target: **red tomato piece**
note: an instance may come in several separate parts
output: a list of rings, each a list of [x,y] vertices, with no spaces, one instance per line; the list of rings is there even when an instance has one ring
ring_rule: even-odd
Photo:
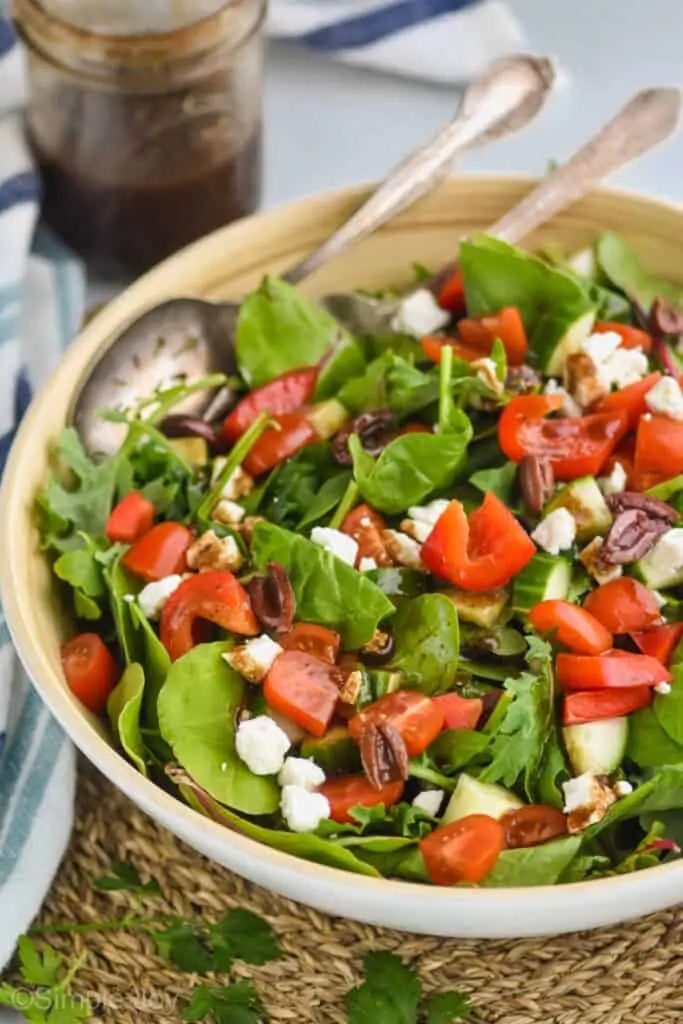
[[[641,631],[661,621],[661,612],[657,602],[651,591],[637,580],[624,576],[599,586],[586,597],[583,608],[603,624],[604,628],[615,634],[622,634]]]
[[[569,654],[563,653],[558,655],[556,663],[557,677],[561,686],[569,690],[597,690],[638,686],[653,686],[661,682],[669,682],[672,678],[670,673],[657,659],[641,654],[631,654],[624,652],[609,652],[599,656]]]
[[[278,635],[278,643],[286,650],[302,651],[330,664],[334,664],[339,653],[341,640],[340,634],[326,627],[311,623],[296,623],[289,632]]]
[[[642,632],[631,633],[631,637],[642,653],[655,658],[663,664],[668,665],[674,650],[683,636],[683,623],[673,623],[675,624],[656,625]]]
[[[318,372],[317,367],[307,367],[288,372],[252,391],[238,403],[225,420],[223,426],[223,436],[229,442],[235,442],[257,418],[263,412],[280,415],[297,411],[308,402],[315,388]]]
[[[244,469],[253,476],[260,476],[299,451],[299,450],[317,439],[315,431],[304,415],[298,412],[292,412],[273,416],[272,419],[278,426],[268,427],[255,443],[244,460]]]
[[[629,423],[629,430],[636,430],[640,421],[640,417],[648,412],[647,406],[645,402],[645,396],[663,375],[657,371],[648,375],[641,380],[609,394],[596,405],[595,412],[604,413],[609,413],[617,411],[622,411],[628,413]]]
[[[432,433],[432,430],[427,425],[416,422],[412,422],[404,425],[400,430],[400,434],[402,435],[414,433]]]
[[[641,348],[645,353],[649,353],[652,347],[652,336],[647,332],[633,326],[617,322],[602,321],[595,324],[593,328],[593,333],[615,333],[619,335],[621,339],[621,347],[625,349]]]
[[[358,543],[358,552],[355,565],[359,565],[362,558],[373,558],[378,566],[391,566],[393,562],[387,550],[383,535],[387,524],[381,514],[366,504],[361,504],[348,513],[341,527],[342,532],[352,537]]]
[[[344,676],[339,668],[308,653],[296,651],[286,651],[276,659],[266,677],[263,691],[266,702],[274,709],[293,721],[312,735],[320,737],[325,734],[334,714]]]
[[[599,654],[613,647],[612,636],[600,621],[583,608],[564,600],[548,600],[539,603],[529,612],[529,619],[532,626],[541,633],[554,633],[554,639],[577,653],[592,654]]]
[[[471,362],[481,359],[486,353],[480,348],[466,344],[455,339],[445,336],[424,336],[420,342],[426,356],[435,363],[440,363],[442,350],[446,345],[452,349],[455,357]]]
[[[505,584],[526,565],[537,549],[524,529],[501,501],[489,491],[480,507],[471,513],[468,521],[462,504],[456,500],[451,501],[422,547],[422,561],[433,574],[469,591],[479,591],[497,588]]]
[[[131,491],[113,508],[106,525],[105,532],[108,539],[111,543],[119,542],[131,544],[151,529],[153,525],[155,511],[153,503],[136,491]]]
[[[628,428],[628,417],[626,412],[597,413],[575,418],[545,419],[546,414],[559,409],[562,403],[561,395],[533,395],[514,398],[503,410],[498,423],[498,435],[500,447],[510,460],[518,462],[526,455],[542,456],[551,460],[555,476],[558,480],[570,480],[586,475],[598,475]]]
[[[348,812],[356,806],[371,807],[382,804],[387,808],[399,802],[403,794],[404,784],[401,780],[385,784],[380,790],[376,789],[364,775],[349,775],[329,778],[316,790],[326,797],[330,805],[330,818],[337,822],[351,823],[355,821]]]
[[[95,714],[100,714],[105,710],[108,698],[118,680],[119,672],[115,659],[100,637],[93,633],[83,633],[64,643],[61,648],[61,663],[68,687],[77,699],[89,710]]]
[[[499,820],[505,831],[505,848],[510,849],[525,848],[539,845],[568,832],[566,817],[562,812],[551,806],[539,804],[532,804],[507,813]]]
[[[228,571],[210,571],[195,575],[183,581],[166,601],[162,611],[160,625],[160,637],[173,662],[193,648],[201,640],[203,624],[209,622],[233,633],[250,636],[259,633],[259,627],[252,611],[248,595],[236,578]]]
[[[648,686],[627,686],[623,688],[569,692],[565,695],[563,705],[563,725],[580,724],[615,717],[621,717],[649,705],[652,700],[652,688]]]
[[[466,698],[457,693],[449,693],[434,698],[434,702],[442,711],[444,718],[443,729],[476,729],[478,723],[482,713],[484,704],[482,698]]]
[[[462,315],[465,310],[465,292],[462,272],[458,269],[447,279],[439,291],[437,298],[438,304],[443,308],[456,315]]]
[[[505,845],[505,831],[503,825],[495,819],[484,815],[474,814],[436,829],[419,843],[429,879],[436,885],[451,886],[463,882],[480,883],[492,869]]]
[[[444,719],[443,711],[436,701],[416,691],[399,690],[393,693],[387,694],[366,707],[348,721],[349,734],[358,741],[364,730],[370,725],[384,723],[391,725],[399,732],[403,739],[409,756],[414,757],[422,753],[442,730]]]
[[[460,320],[457,326],[459,335],[465,344],[480,349],[482,357],[489,354],[496,339],[502,341],[509,365],[522,365],[526,356],[528,346],[524,324],[519,309],[515,307],[504,307],[497,315],[479,317]]]
[[[183,525],[173,522],[164,522],[156,525],[139,539],[135,543],[123,556],[122,562],[126,569],[148,582],[157,581],[169,575],[183,573],[187,570],[186,553],[193,539],[192,533]]]
[[[662,481],[683,473],[683,423],[666,416],[652,415],[651,418],[641,417],[637,428],[635,463],[635,477],[639,487],[645,489]]]

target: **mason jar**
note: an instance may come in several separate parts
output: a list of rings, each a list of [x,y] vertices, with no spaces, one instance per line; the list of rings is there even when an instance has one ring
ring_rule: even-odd
[[[98,271],[105,274],[137,274],[202,235],[253,211],[259,204],[261,190],[263,25],[266,0],[12,0],[16,27],[26,46],[29,88],[27,132],[42,173],[45,217],[50,226]]]

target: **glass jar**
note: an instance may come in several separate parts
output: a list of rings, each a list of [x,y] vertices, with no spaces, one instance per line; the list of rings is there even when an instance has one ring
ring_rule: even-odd
[[[260,201],[263,20],[266,0],[13,0],[14,19],[28,53],[29,102],[26,128],[44,178],[44,214],[49,224],[98,272],[106,274],[139,273],[203,234],[253,211]]]

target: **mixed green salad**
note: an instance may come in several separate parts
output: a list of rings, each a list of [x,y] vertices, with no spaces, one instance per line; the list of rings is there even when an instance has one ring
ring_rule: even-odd
[[[114,740],[138,770],[206,816],[278,850],[357,873],[445,885],[513,886],[564,883],[645,868],[676,857],[683,832],[683,458],[682,290],[650,276],[620,238],[608,233],[572,259],[555,250],[534,255],[483,235],[461,244],[458,271],[438,284],[421,267],[412,292],[395,298],[395,314],[384,334],[354,337],[321,308],[278,279],[266,278],[242,306],[237,330],[235,400],[225,422],[207,423],[177,409],[189,392],[221,386],[223,378],[173,382],[132,406],[102,413],[128,426],[116,455],[92,460],[71,428],[61,435],[53,472],[37,501],[43,547],[73,608],[80,633],[62,646],[67,685],[90,711],[107,716]]]

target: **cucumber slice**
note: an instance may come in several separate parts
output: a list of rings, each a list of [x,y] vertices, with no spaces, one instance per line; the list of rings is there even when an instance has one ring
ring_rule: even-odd
[[[543,371],[550,376],[562,376],[565,364],[568,357],[580,350],[583,343],[591,334],[595,320],[595,310],[589,310],[571,323],[552,350],[546,350],[539,353]]]
[[[458,612],[459,620],[489,629],[495,625],[509,599],[509,592],[503,589],[478,592],[470,592],[452,588],[442,592],[444,596],[453,603]]]
[[[572,768],[578,776],[585,773],[606,774],[615,770],[620,766],[624,757],[628,739],[628,720],[625,716],[568,726],[562,729],[564,741]]]
[[[566,599],[569,593],[572,581],[572,565],[568,559],[543,553],[537,553],[515,578],[513,586],[512,603],[513,611],[518,614],[527,614],[531,608],[541,601],[553,599]]]
[[[681,564],[683,551],[683,528],[675,528],[668,531],[659,539],[655,545],[644,557],[634,564],[631,571],[633,575],[650,588],[657,590],[680,585],[683,581],[683,568]]]
[[[544,515],[562,507],[567,509],[575,520],[577,525],[576,539],[580,543],[588,542],[596,536],[608,532],[612,522],[612,516],[597,482],[593,476],[587,476],[573,481],[561,489],[547,506]]]
[[[523,802],[513,793],[496,784],[483,783],[464,773],[459,776],[457,784],[442,818],[442,824],[448,824],[470,815],[480,814],[498,819],[507,813],[523,806]]]
[[[350,414],[344,405],[334,397],[311,406],[305,414],[306,418],[320,440],[327,440],[336,434],[350,418]]]
[[[328,774],[343,772],[350,773],[361,769],[360,754],[358,744],[351,737],[346,727],[334,727],[321,739],[309,738],[305,739],[301,746],[301,758],[311,758]]]

